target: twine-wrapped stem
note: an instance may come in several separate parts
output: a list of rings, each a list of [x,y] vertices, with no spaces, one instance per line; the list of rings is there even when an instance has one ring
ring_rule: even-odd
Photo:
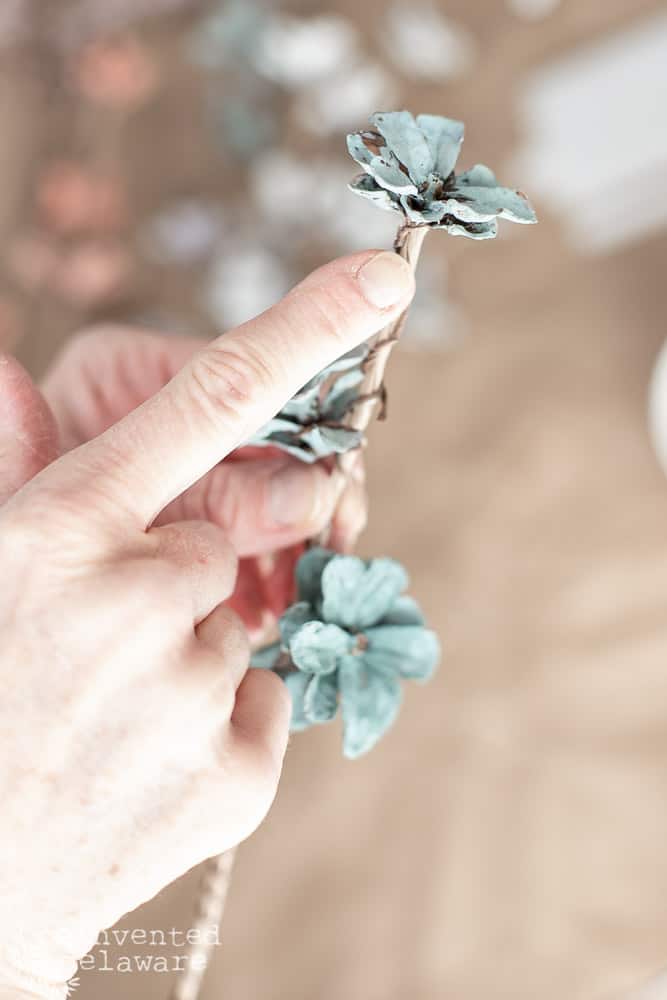
[[[395,344],[399,339],[409,311],[405,310],[402,314],[381,330],[370,342],[370,352],[364,364],[365,376],[359,387],[359,404],[353,407],[345,422],[348,426],[365,433],[383,402],[384,375],[389,356]],[[415,226],[406,224],[399,228],[394,244],[395,252],[406,260],[414,273],[416,269],[422,246],[428,227],[424,225]],[[339,478],[339,498],[343,492],[355,461],[356,451],[350,451],[338,456],[337,468],[341,474]],[[328,529],[318,542],[325,544],[329,533]]]
[[[196,1000],[200,995],[202,983],[210,962],[214,941],[219,936],[210,934],[211,929],[220,927],[229,888],[235,855],[235,848],[206,860],[202,868],[201,880],[197,896],[195,918],[193,928],[197,933],[193,934],[194,943],[190,944],[187,949],[185,966],[179,974],[171,993],[170,1000]]]
[[[231,850],[206,861],[204,865],[197,903],[195,926],[201,933],[194,935],[196,943],[189,948],[184,971],[179,975],[171,995],[171,1000],[197,1000],[211,955],[212,945],[204,932],[213,926],[220,927],[230,882],[235,851]],[[349,426],[364,433],[374,418],[383,395],[384,374],[391,350],[399,338],[407,316],[407,309],[377,334],[370,343],[370,351],[364,364],[364,378],[359,387],[359,403],[352,408],[345,422]],[[428,227],[404,225],[398,231],[394,245],[395,251],[406,260],[414,272],[416,268],[424,238]],[[337,464],[340,500],[355,460],[356,450],[339,455]],[[326,534],[319,542],[326,543],[327,528]]]

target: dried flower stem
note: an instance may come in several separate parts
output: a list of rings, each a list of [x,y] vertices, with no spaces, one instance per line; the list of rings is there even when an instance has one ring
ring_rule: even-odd
[[[409,310],[405,310],[401,315],[380,331],[370,343],[370,352],[364,365],[365,376],[359,387],[360,405],[354,407],[346,421],[346,425],[364,433],[374,418],[379,405],[384,405],[384,375],[390,352],[400,337]],[[428,230],[428,226],[403,225],[398,231],[394,245],[395,251],[408,262],[414,273],[416,269],[424,238]],[[357,451],[353,450],[338,456],[337,468],[342,474],[339,478],[339,500],[342,495],[355,462]],[[325,544],[329,533],[327,528],[326,536],[319,540]]]
[[[219,928],[222,918],[229,888],[235,855],[235,848],[205,861],[203,868],[201,881],[197,896],[193,930],[198,932],[193,935],[194,941],[187,949],[185,967],[178,977],[169,1000],[197,1000],[205,974],[209,965],[213,946],[213,936],[210,932],[212,927]]]
[[[194,937],[202,939],[188,949],[185,969],[177,980],[170,1000],[197,1000],[210,958],[212,945],[204,943],[206,936],[204,931],[213,925],[220,926],[230,883],[235,851],[231,850],[208,860],[205,864],[197,904],[195,927],[201,932]],[[352,409],[344,424],[363,432],[368,428],[384,398],[383,388],[384,374],[389,356],[402,331],[407,315],[406,311],[380,331],[370,343],[370,352],[364,365],[365,376],[359,387],[359,404]],[[398,231],[394,246],[395,251],[406,260],[414,272],[416,268],[424,238],[428,227],[404,225]],[[337,464],[340,500],[355,461],[356,449],[340,455]],[[195,968],[192,961],[193,957],[197,959]]]
[[[385,370],[391,350],[399,338],[407,317],[407,309],[398,318],[384,328],[370,343],[370,352],[364,365],[365,377],[359,387],[359,395],[364,401],[361,406],[355,408],[351,414],[349,425],[360,431],[365,431],[372,421],[375,414],[378,400],[381,396]],[[394,246],[395,251],[407,261],[414,274],[424,239],[428,226],[402,226],[397,234]],[[344,466],[346,455],[341,457],[341,466]]]

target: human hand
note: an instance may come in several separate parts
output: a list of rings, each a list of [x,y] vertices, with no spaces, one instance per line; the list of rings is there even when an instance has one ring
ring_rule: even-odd
[[[230,603],[239,612],[253,639],[270,629],[293,598],[293,568],[306,538],[315,537],[332,521],[329,545],[342,551],[351,551],[366,522],[366,498],[362,453],[341,497],[337,478],[320,465],[308,466],[275,450],[246,448],[236,451],[173,502],[158,518],[159,525],[186,519],[206,519],[222,527],[240,557],[237,585]],[[155,393],[188,362],[196,351],[206,348],[208,340],[162,335],[121,327],[103,327],[72,339],[53,365],[41,388],[58,424],[61,447],[68,451],[102,433]]]
[[[340,260],[314,273],[275,307],[200,351],[157,393],[91,441],[52,461],[56,438],[53,417],[44,403],[25,408],[19,402],[30,389],[23,372],[7,358],[0,367],[0,454],[7,463],[0,519],[0,563],[4,570],[0,610],[1,757],[0,762],[0,994],[62,999],[77,959],[94,944],[97,934],[196,863],[239,842],[261,822],[275,792],[287,738],[289,703],[284,686],[271,672],[248,670],[248,639],[238,619],[223,603],[234,587],[235,555],[220,525],[203,519],[158,523],[159,515],[259,428],[313,374],[382,327],[406,306],[415,285],[407,267],[397,256],[366,253]],[[385,263],[391,273],[371,281]]]

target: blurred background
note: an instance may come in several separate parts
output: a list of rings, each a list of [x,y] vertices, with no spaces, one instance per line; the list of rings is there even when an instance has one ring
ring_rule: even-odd
[[[505,184],[527,191],[541,219],[538,227],[502,226],[498,240],[480,243],[431,234],[420,265],[418,298],[389,371],[389,421],[374,428],[368,459],[372,508],[361,553],[394,555],[403,561],[445,649],[441,671],[427,689],[410,688],[398,724],[374,752],[357,762],[343,761],[335,724],[293,738],[278,799],[266,823],[240,850],[224,924],[203,997],[230,1000],[546,1000],[667,996],[667,850],[667,483],[659,467],[661,385],[654,392],[656,447],[648,434],[647,399],[652,370],[664,338],[667,307],[667,8],[656,0],[349,0],[260,3],[252,0],[0,0],[0,340],[39,377],[73,331],[95,321],[124,322],[171,332],[215,335],[267,306],[314,265],[350,249],[391,245],[395,220],[345,191],[356,168],[345,154],[344,134],[380,108],[444,114],[467,122],[460,167],[486,161]],[[197,875],[194,871],[124,921],[127,928],[189,927]],[[97,972],[82,976],[81,997],[166,997],[170,975]]]

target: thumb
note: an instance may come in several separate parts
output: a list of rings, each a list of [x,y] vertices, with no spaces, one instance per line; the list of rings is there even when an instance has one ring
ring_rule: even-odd
[[[57,426],[50,408],[26,371],[13,357],[0,353],[0,504],[4,503],[41,470],[58,456],[59,451]]]
[[[222,528],[239,556],[243,558],[260,555],[291,546],[320,533],[331,519],[339,493],[338,472],[329,472],[321,465],[306,465],[295,459],[276,457],[223,462],[171,504],[162,512],[156,523],[162,524],[191,519],[211,521]]]

